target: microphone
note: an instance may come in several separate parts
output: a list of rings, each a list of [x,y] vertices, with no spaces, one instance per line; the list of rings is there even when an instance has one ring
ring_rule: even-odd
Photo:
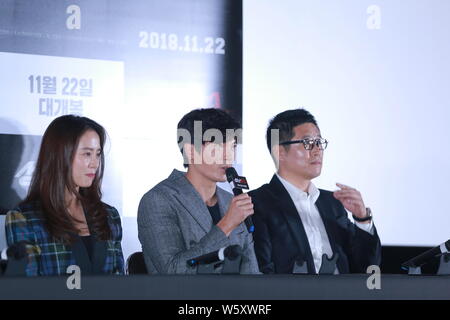
[[[7,255],[6,253],[7,249],[3,249],[0,254],[0,276],[5,272],[7,264]]]
[[[403,263],[402,266],[403,269],[407,269],[411,267],[414,268],[419,267],[423,265],[428,262],[431,259],[442,254],[450,252],[450,240],[447,240],[446,242],[423,253]]]
[[[27,252],[26,245],[30,243],[27,241],[21,241],[12,245],[8,248],[3,250],[1,253],[0,267],[2,272],[5,276],[25,276],[25,270],[27,262]]]
[[[233,193],[235,196],[239,195],[243,193],[242,189],[249,189],[248,184],[246,178],[238,175],[234,167],[230,167],[226,169],[226,171],[227,181],[232,184],[232,189]],[[255,228],[252,220],[251,216],[249,216],[245,219],[245,223],[249,233],[253,233]]]
[[[204,264],[208,264],[217,262],[225,260],[227,258],[232,261],[237,259],[238,257],[242,255],[242,248],[238,245],[232,245],[230,246],[221,248],[221,249],[197,257],[192,259],[187,260],[187,265],[190,267],[194,267],[198,265]]]
[[[26,245],[30,243],[27,241],[21,241],[19,242],[14,244],[8,248],[7,247],[6,254],[8,258],[9,259],[20,260],[27,256]]]

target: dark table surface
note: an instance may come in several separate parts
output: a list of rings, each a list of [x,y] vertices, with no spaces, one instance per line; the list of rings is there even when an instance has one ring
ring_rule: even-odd
[[[98,276],[81,276],[81,289],[68,289],[67,284],[68,276],[64,277],[9,278],[0,276],[0,300],[11,299],[145,299],[178,300],[270,300],[325,299],[450,299],[450,276],[414,276],[381,274],[381,289],[368,289],[367,285],[369,274],[351,275],[323,275],[319,276],[309,275],[256,275],[252,276],[238,275],[199,275],[195,276],[173,275]]]

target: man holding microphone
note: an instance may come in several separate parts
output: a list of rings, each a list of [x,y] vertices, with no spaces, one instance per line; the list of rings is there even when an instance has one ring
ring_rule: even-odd
[[[190,112],[183,117],[178,124],[178,143],[184,159],[184,166],[188,168],[186,173],[174,169],[169,177],[158,184],[142,197],[138,211],[138,231],[148,272],[170,274],[192,274],[197,272],[197,267],[191,267],[186,262],[192,259],[237,244],[242,250],[242,260],[239,272],[243,274],[254,274],[259,272],[253,245],[253,239],[243,223],[246,218],[253,214],[253,204],[248,194],[243,194],[233,197],[233,195],[216,186],[217,182],[226,182],[226,169],[230,167],[235,158],[236,136],[227,134],[231,131],[240,130],[240,125],[224,111],[217,109],[198,109]],[[213,272],[221,273],[223,265],[219,263]]]

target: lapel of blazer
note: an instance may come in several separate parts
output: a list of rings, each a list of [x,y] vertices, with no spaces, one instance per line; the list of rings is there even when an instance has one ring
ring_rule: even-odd
[[[313,259],[308,239],[302,222],[294,203],[291,198],[289,194],[280,181],[275,174],[269,184],[269,187],[273,192],[278,203],[277,208],[280,208],[288,223],[292,235],[296,241],[301,252],[308,265],[308,270],[315,270]]]
[[[93,272],[94,274],[98,274],[103,273],[103,269],[105,265],[107,256],[107,241],[103,241],[96,238],[95,236],[94,252],[92,260],[92,264]]]
[[[325,199],[322,192],[321,192],[317,201],[316,200],[316,205],[317,207],[323,222],[333,253],[333,255],[338,252],[336,246],[335,236],[330,216],[332,213],[332,208],[330,207],[330,203]],[[338,267],[340,264],[340,258],[339,256],[336,264],[337,264]]]
[[[92,241],[94,241],[92,257],[92,261],[88,259],[90,263],[91,272],[94,274],[98,274],[103,273],[103,269],[105,265],[107,256],[107,241],[103,241],[99,239],[95,234],[91,228],[92,224],[90,215],[84,209],[84,214],[88,225],[89,231],[92,236]],[[108,218],[107,220],[112,232],[114,227],[112,221],[111,223],[111,218],[108,211]],[[84,251],[83,254],[88,258],[88,253],[86,248],[83,244]],[[84,260],[86,258],[80,257]]]
[[[82,241],[82,239],[78,237],[78,238],[71,246],[72,253],[77,265],[79,266],[83,273],[88,274],[93,274],[93,270],[91,261],[89,258],[89,256],[86,248]]]
[[[212,219],[206,205],[203,201],[200,195],[189,181],[188,181],[183,172],[176,170],[174,170],[167,180],[170,186],[177,190],[177,194],[173,196],[175,196],[180,205],[184,207],[185,209],[207,234],[211,229],[212,223]]]
[[[228,192],[224,190],[219,187],[216,187],[216,193],[217,199],[219,206],[221,217],[223,217],[228,209],[229,207],[230,201],[232,197],[231,193],[227,198]]]
[[[107,256],[107,242],[105,241],[98,240],[96,236],[93,236],[95,240],[94,241],[92,261],[90,259],[86,248],[81,238],[74,242],[71,247],[74,258],[77,264],[81,269],[83,273],[88,274],[99,274],[103,273],[103,270]]]

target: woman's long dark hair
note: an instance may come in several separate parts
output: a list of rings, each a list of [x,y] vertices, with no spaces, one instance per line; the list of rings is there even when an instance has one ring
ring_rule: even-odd
[[[57,118],[52,121],[44,133],[36,166],[27,196],[23,203],[35,202],[40,204],[45,219],[48,232],[58,241],[66,243],[72,243],[78,231],[74,226],[74,220],[69,214],[65,198],[66,190],[74,194],[81,203],[86,212],[90,229],[100,240],[107,240],[111,238],[111,230],[108,223],[108,216],[105,205],[101,201],[101,185],[104,169],[104,158],[103,149],[106,137],[106,133],[103,127],[89,118],[71,115],[65,115]],[[91,186],[87,188],[80,187],[78,192],[72,177],[72,165],[81,136],[88,130],[94,130],[100,138],[101,154],[100,163],[94,180]]]

